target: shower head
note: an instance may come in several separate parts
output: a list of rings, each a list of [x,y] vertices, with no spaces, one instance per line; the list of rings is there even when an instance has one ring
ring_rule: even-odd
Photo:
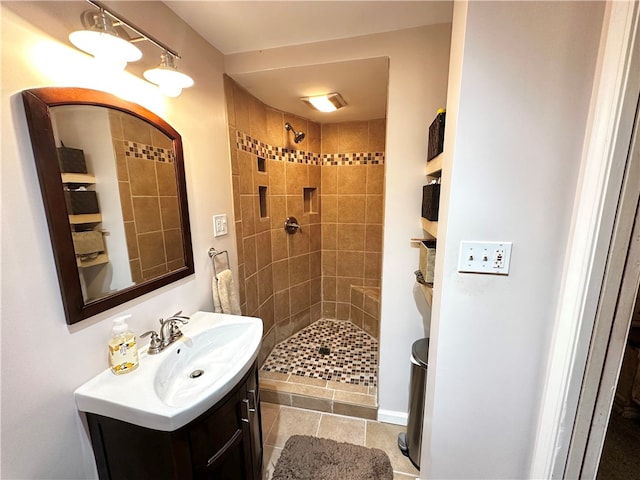
[[[296,143],[300,143],[305,137],[305,133],[301,131],[296,131],[294,127],[288,122],[286,122],[285,125],[285,129],[294,133],[294,142]]]

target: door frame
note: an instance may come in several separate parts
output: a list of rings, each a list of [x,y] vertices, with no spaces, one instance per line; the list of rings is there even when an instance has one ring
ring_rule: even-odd
[[[564,478],[566,472],[581,471],[587,442],[580,448],[580,439],[588,438],[592,417],[586,414],[589,410],[594,413],[593,404],[589,408],[583,385],[588,364],[595,368],[595,363],[588,363],[603,346],[590,343],[599,315],[605,314],[605,298],[600,302],[607,281],[613,282],[613,263],[608,271],[609,254],[617,234],[633,225],[635,210],[618,208],[628,172],[627,161],[640,89],[640,55],[638,46],[639,2],[633,1],[606,2],[599,53],[582,163],[573,216],[571,236],[568,245],[561,292],[547,370],[530,472],[530,478]],[[587,418],[589,428],[584,432],[584,423]],[[612,283],[606,293],[612,295]],[[594,388],[590,380],[585,386]],[[602,341],[602,335],[592,338]],[[601,363],[599,378],[604,368]],[[630,183],[629,193],[635,187]]]

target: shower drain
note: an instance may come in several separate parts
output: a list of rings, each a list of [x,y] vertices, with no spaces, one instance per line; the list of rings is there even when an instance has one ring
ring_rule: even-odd
[[[197,378],[204,374],[204,370],[198,369],[190,373],[190,378]]]
[[[321,347],[319,347],[319,353],[322,355],[329,355],[330,353],[330,348],[325,346]]]

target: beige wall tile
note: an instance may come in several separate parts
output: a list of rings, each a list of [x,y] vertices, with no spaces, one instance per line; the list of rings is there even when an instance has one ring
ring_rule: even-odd
[[[236,120],[235,125],[238,130],[246,134],[250,134],[250,125],[251,95],[242,88],[236,84],[234,86],[234,94],[235,116]]]
[[[338,124],[322,124],[321,129],[322,136],[321,137],[321,154],[339,153],[339,147]]]
[[[167,262],[172,261],[181,260],[181,264],[184,265],[184,255],[182,241],[182,234],[181,230],[177,229],[170,230],[164,230],[164,237],[166,256]]]
[[[338,302],[336,305],[336,319],[341,320],[347,320],[349,319],[350,311],[350,304],[346,303],[342,303]]]
[[[238,155],[238,151],[236,139],[236,130],[233,128],[229,128],[229,146],[230,144],[229,151],[230,157],[231,171],[232,175],[238,175],[239,173]]]
[[[368,129],[368,123],[365,121],[354,121],[352,122],[345,122],[338,124],[339,146],[339,153],[349,153],[364,152],[368,151],[368,138],[369,134]]]
[[[291,286],[296,285],[300,283],[306,282],[310,279],[309,256],[308,254],[298,256],[289,258],[289,282]]]
[[[263,103],[254,97],[251,97],[250,106],[250,134],[252,137],[264,142],[267,137],[267,117],[266,108]]]
[[[252,316],[256,314],[259,306],[258,299],[258,283],[257,274],[253,274],[246,277],[245,288],[247,311],[248,315]]]
[[[371,164],[366,166],[366,181],[367,185],[366,192],[369,194],[384,194],[384,165]]]
[[[166,263],[162,263],[162,264],[152,267],[148,269],[142,270],[142,274],[144,281],[149,280],[165,274],[169,271]]]
[[[381,276],[381,255],[378,253],[374,253],[366,252],[364,255],[365,260],[364,271],[364,278],[369,279],[379,280]]]
[[[308,151],[316,153],[321,153],[321,126],[319,123],[308,121],[307,125],[307,129]]]
[[[337,224],[330,224],[328,223],[323,225],[322,232],[322,250],[335,250],[337,247]]]
[[[321,218],[323,223],[336,223],[338,218],[337,214],[338,200],[338,195],[324,195],[324,193],[321,197]]]
[[[284,195],[274,195],[269,195],[269,210],[271,225],[271,229],[282,229],[287,216],[287,197]]]
[[[328,399],[317,398],[312,396],[307,396],[295,393],[291,393],[292,401],[292,407],[302,408],[319,412],[325,412],[330,413],[332,410],[332,401]]]
[[[309,295],[310,293],[310,286],[309,282],[305,282],[291,287],[290,290],[290,300],[291,314],[292,316],[310,307]]]
[[[269,299],[261,305],[259,311],[262,322],[263,328],[263,332],[268,332],[275,324],[275,306],[273,296],[272,294]],[[260,280],[258,278],[258,283]]]
[[[240,194],[255,194],[253,183],[253,160],[254,156],[247,152],[242,151],[238,151],[239,186]]]
[[[113,146],[114,156],[116,164],[116,169],[117,177],[119,181],[129,181],[129,176],[127,166],[127,161],[126,157],[124,153],[124,145],[122,140],[116,139],[112,139]]]
[[[338,223],[365,223],[365,210],[366,204],[364,195],[345,195],[338,198]]]
[[[314,252],[320,252],[322,245],[322,227],[320,223],[316,224],[313,224],[308,227],[309,233],[309,251],[313,253]]]
[[[278,292],[289,288],[289,262],[288,258],[283,260],[277,261],[272,264],[273,270],[273,281],[274,291]]]
[[[156,266],[166,264],[164,241],[162,232],[151,232],[151,233],[138,234],[138,242],[141,267],[143,271]]]
[[[336,296],[336,277],[325,276],[322,280],[323,296],[323,300],[328,301],[335,302],[337,297]]]
[[[132,198],[131,200],[130,184],[127,182],[118,182],[121,206],[124,221],[134,221]]]
[[[371,225],[366,225],[365,236],[365,251],[372,252],[382,252],[383,229],[382,225],[373,224]]]
[[[226,108],[227,114],[227,119],[230,126],[235,126],[236,124],[235,110],[234,91],[234,85],[235,83],[226,73],[223,77],[223,81],[225,97]]]
[[[258,304],[261,305],[273,296],[273,291],[272,268],[270,264],[268,266],[258,271],[257,275],[258,287]]]
[[[284,228],[277,228],[272,230],[271,229],[272,244],[272,257],[273,261],[275,261],[283,259],[288,258],[289,253],[288,240],[288,234],[284,230]],[[282,225],[285,224],[283,220]]]
[[[365,241],[365,224],[338,224],[337,229],[337,247],[343,251],[347,250],[364,251]]]
[[[361,288],[356,288],[352,287],[350,290],[350,302],[355,306],[360,309],[363,309],[364,305],[364,294]]]
[[[353,324],[362,329],[363,327],[363,315],[364,315],[363,311],[356,307],[352,304],[350,304],[350,314],[349,319]]]
[[[338,251],[337,256],[337,275],[341,277],[358,277],[362,278],[364,275],[364,252]]]
[[[301,230],[300,228],[296,234],[288,235],[289,253],[291,257],[309,253],[310,235],[309,228],[304,226]]]
[[[386,119],[379,119],[375,120],[371,120],[368,122],[369,132],[369,139],[368,152],[383,152],[387,149],[385,148],[386,124]]]
[[[383,216],[384,212],[383,207],[383,195],[366,195],[366,223],[371,224],[383,224]]]
[[[274,296],[274,301],[275,323],[285,322],[289,320],[290,314],[290,301],[289,290],[288,288],[281,291],[277,291]]]
[[[257,268],[260,269],[272,264],[272,260],[271,233],[270,230],[256,235]]]
[[[286,166],[285,162],[273,160],[267,160],[266,167],[269,174],[269,187],[271,195],[283,195],[287,193],[286,184],[285,168]]]
[[[127,161],[129,174],[131,191],[132,195],[158,196],[158,188],[156,179],[155,162],[148,160],[130,157]]]
[[[173,151],[173,142],[171,138],[166,135],[158,129],[154,127],[150,128],[151,138],[151,145],[157,147],[167,150]]]
[[[335,276],[337,272],[337,263],[336,265],[337,257],[337,252],[334,250],[323,250],[322,255],[322,276]]]
[[[245,268],[245,275],[250,276],[257,272],[257,257],[255,236],[251,236],[249,237],[245,237],[243,241],[244,260]]]
[[[322,281],[321,277],[317,277],[310,280],[310,301],[311,305],[318,304],[322,299]],[[314,319],[311,320],[314,321]]]
[[[362,194],[366,193],[367,165],[345,165],[338,168],[338,195],[351,194]]]
[[[164,230],[171,229],[177,229],[181,227],[178,204],[177,197],[159,197],[162,222],[162,227]]]
[[[125,140],[141,143],[148,145],[152,145],[151,132],[152,127],[144,121],[132,115],[121,115],[123,132],[126,132],[126,137],[122,138]]]
[[[254,206],[255,200],[253,195],[240,195],[241,214],[241,218],[243,223],[243,234],[246,238],[246,236],[250,236],[255,234],[254,213]]]
[[[178,196],[178,183],[176,179],[176,169],[175,164],[171,163],[158,162],[154,162],[156,169],[156,174],[158,181],[158,194],[162,196]]]
[[[266,110],[266,125],[267,129],[265,141],[272,146],[283,147],[284,145],[284,136],[286,132],[284,128],[284,121],[283,112],[267,107]]]
[[[139,258],[139,253],[138,249],[137,236],[134,222],[130,221],[124,223],[124,225],[128,255],[130,260],[134,259]]]
[[[368,334],[377,339],[379,338],[379,319],[364,312],[362,322],[362,327]]]
[[[322,166],[321,173],[321,185],[323,195],[330,194],[337,194],[338,178],[338,169],[343,167],[332,165]]]
[[[320,278],[322,274],[322,256],[321,251],[318,250],[309,254],[309,274],[311,279]]]
[[[140,266],[140,262],[139,259],[135,259],[130,261],[130,269],[132,277],[132,281],[136,283],[139,283],[143,281],[142,271]]]
[[[132,200],[133,202],[133,210],[136,226],[136,230],[138,234],[160,230],[162,228],[159,201],[157,197],[136,197],[134,196]]]
[[[309,176],[308,175],[308,166],[305,164],[301,164],[290,162],[286,162],[285,166],[286,180],[286,190],[288,195],[302,196],[303,188],[308,185]]]
[[[324,301],[322,303],[322,312],[323,318],[331,319],[335,319],[336,317],[336,302]]]
[[[114,139],[124,140],[122,121],[122,117],[125,115],[122,112],[111,109],[108,109],[109,114],[108,115],[110,127],[111,134]]]

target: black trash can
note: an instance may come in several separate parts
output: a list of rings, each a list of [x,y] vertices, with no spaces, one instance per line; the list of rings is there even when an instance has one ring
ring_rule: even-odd
[[[407,456],[416,467],[420,470],[420,456],[424,410],[425,390],[426,383],[429,342],[428,337],[414,342],[412,346],[410,387],[408,421],[406,433],[402,431],[398,437],[398,445],[403,454]]]

